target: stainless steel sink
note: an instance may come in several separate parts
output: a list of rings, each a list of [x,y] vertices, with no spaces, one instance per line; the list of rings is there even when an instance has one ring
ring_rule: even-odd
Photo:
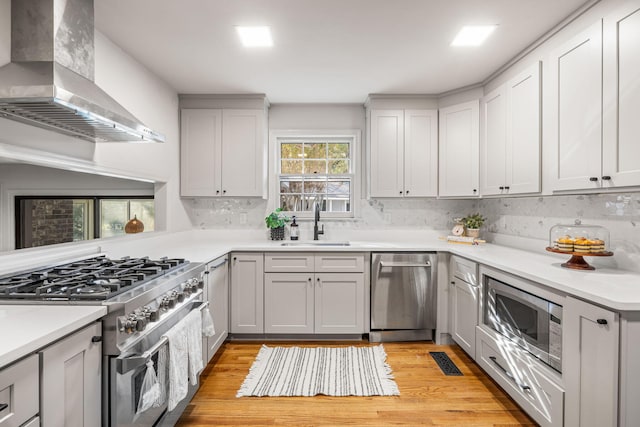
[[[321,246],[328,247],[326,246],[332,247],[330,246],[339,247],[350,246],[352,243],[345,241],[338,241],[340,242],[332,241],[293,241],[289,242],[285,242],[281,243],[281,246]]]

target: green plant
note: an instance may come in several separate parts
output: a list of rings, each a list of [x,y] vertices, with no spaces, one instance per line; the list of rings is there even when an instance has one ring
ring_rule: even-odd
[[[466,228],[471,229],[478,229],[483,225],[486,220],[481,214],[477,213],[466,216],[462,220]]]
[[[265,218],[265,222],[267,227],[272,229],[277,228],[284,227],[285,224],[290,221],[290,218],[281,213],[282,208],[277,208],[272,212]]]

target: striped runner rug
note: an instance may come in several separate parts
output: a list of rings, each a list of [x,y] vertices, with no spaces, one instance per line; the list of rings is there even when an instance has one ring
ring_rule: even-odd
[[[236,397],[257,396],[312,396],[320,394],[331,396],[354,396],[399,395],[399,391],[391,373],[391,368],[386,362],[386,354],[383,345],[371,347],[340,347],[336,348],[320,347],[312,348],[290,347],[269,347],[263,345]]]

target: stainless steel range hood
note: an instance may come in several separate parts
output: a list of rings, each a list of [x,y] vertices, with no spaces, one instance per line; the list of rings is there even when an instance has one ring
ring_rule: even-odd
[[[0,116],[94,142],[118,141],[129,142],[164,142],[164,136],[149,129],[94,83],[94,13],[93,0],[11,0],[11,63],[0,68]]]

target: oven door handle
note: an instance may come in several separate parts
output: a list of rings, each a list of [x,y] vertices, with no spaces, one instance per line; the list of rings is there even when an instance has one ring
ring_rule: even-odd
[[[119,374],[124,374],[147,363],[153,354],[159,350],[164,345],[168,343],[168,339],[164,336],[150,348],[140,355],[135,355],[123,358],[116,358],[116,369]],[[193,307],[201,311],[209,306],[209,301],[195,301]]]
[[[426,268],[431,267],[431,263],[428,261],[421,263],[413,263],[409,262],[405,263],[399,262],[392,263],[384,262],[380,261],[380,268],[392,267],[411,268]]]

